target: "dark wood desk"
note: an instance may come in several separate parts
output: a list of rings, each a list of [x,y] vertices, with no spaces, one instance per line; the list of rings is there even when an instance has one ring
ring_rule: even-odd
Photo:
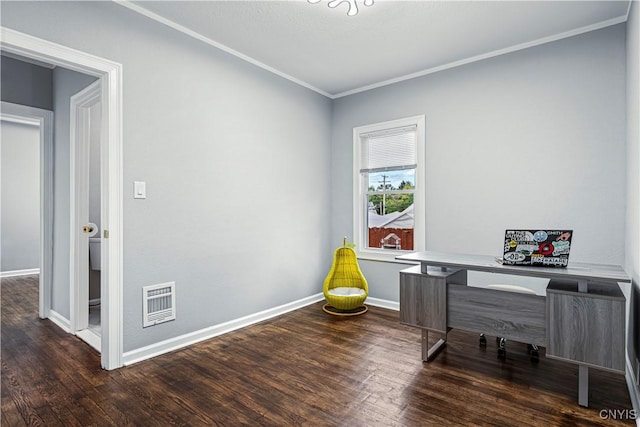
[[[417,262],[421,265],[403,270],[400,274],[400,319],[402,323],[418,327],[422,329],[422,357],[424,361],[431,361],[446,344],[446,333],[453,328],[489,334],[546,347],[546,356],[574,363],[579,366],[579,405],[588,407],[588,371],[589,367],[625,374],[625,300],[618,283],[630,283],[630,278],[620,266],[571,262],[567,268],[532,267],[503,265],[491,256],[466,255],[435,252],[418,252],[396,257],[400,260]],[[550,279],[544,296],[533,295],[467,286],[467,270]],[[431,348],[428,344],[428,331],[444,334]]]

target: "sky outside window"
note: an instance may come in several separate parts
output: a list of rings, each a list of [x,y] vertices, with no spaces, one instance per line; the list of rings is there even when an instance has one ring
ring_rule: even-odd
[[[405,169],[407,170],[402,170],[378,172],[368,173],[368,188],[372,187],[376,189],[384,183],[391,185],[393,189],[398,189],[402,181],[409,183],[413,186],[415,186],[415,169]]]

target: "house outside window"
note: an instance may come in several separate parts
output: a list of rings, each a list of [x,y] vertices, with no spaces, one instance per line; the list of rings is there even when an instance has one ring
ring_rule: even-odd
[[[359,257],[364,258],[391,261],[398,255],[403,253],[424,250],[425,246],[425,190],[424,186],[425,150],[425,116],[417,116],[404,119],[396,120],[354,128],[354,239]]]

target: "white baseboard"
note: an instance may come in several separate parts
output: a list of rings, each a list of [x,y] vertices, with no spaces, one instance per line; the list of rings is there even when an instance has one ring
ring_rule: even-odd
[[[70,326],[70,320],[67,319],[54,310],[50,310],[49,313],[49,320],[50,320],[55,324],[65,331],[65,332],[70,333],[71,329]]]
[[[0,272],[0,278],[16,277],[18,276],[35,275],[40,274],[40,270],[39,268],[36,268],[32,269],[17,270],[9,271],[4,271]]]
[[[365,302],[367,304],[378,307],[392,310],[399,311],[399,302],[375,298],[368,297]]]
[[[320,301],[324,299],[324,295],[320,293],[293,302],[269,309],[250,315],[190,333],[166,340],[147,346],[123,353],[123,364],[126,366],[157,356],[189,346],[204,340],[208,339],[248,326],[252,325]]]

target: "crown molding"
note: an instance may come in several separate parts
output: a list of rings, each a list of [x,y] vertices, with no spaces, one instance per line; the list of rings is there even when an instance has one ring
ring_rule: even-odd
[[[256,66],[306,88],[318,93],[328,98],[332,98],[331,94],[303,81],[278,70],[251,57],[235,50],[223,44],[206,37],[199,33],[152,12],[127,0],[113,0],[114,3],[127,8],[133,11],[191,37],[239,58]]]
[[[369,85],[332,95],[332,99],[335,99],[363,92],[431,74],[453,68],[495,57],[525,49],[541,45],[582,34],[626,22],[628,14],[628,11],[626,16],[622,16],[554,35],[486,53],[435,67]]]
[[[205,36],[133,3],[129,0],[111,0],[115,3],[207,44],[299,85],[331,99],[336,99],[424,76],[457,67],[533,47],[586,33],[622,23],[627,21],[631,4],[631,0],[626,14],[621,16],[543,38],[493,51],[401,76],[335,94],[332,94],[274,68]]]

